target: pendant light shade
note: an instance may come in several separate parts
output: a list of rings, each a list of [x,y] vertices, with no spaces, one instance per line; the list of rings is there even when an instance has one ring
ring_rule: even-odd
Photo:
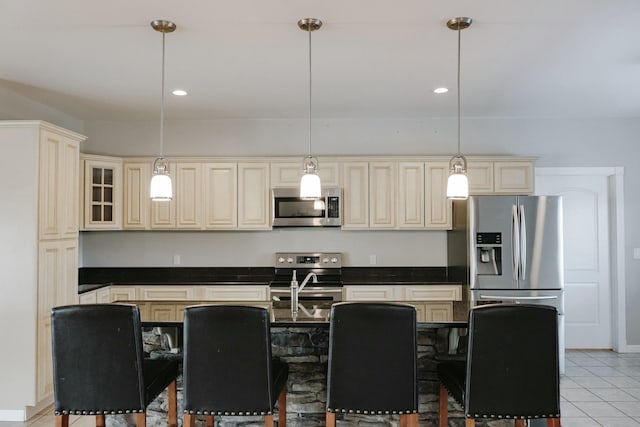
[[[467,199],[469,194],[469,189],[467,173],[467,163],[465,157],[461,155],[460,144],[460,103],[461,105],[460,84],[461,30],[469,27],[472,23],[472,19],[467,17],[459,17],[448,20],[447,27],[458,32],[457,83],[457,154],[450,161],[450,173],[447,184],[447,198],[452,199]]]
[[[303,174],[300,183],[300,198],[319,198],[321,195],[321,181],[318,175],[319,166],[318,159],[311,155],[311,139],[312,133],[311,129],[312,119],[312,91],[311,32],[319,29],[323,25],[321,20],[313,18],[306,18],[298,21],[298,25],[300,29],[308,33],[309,49],[308,47],[309,61],[309,129],[308,133],[309,143],[309,155],[304,159],[302,168]]]
[[[153,201],[170,201],[172,198],[172,185],[169,167],[169,161],[163,157],[164,121],[164,103],[165,57],[165,34],[175,31],[176,27],[175,23],[165,20],[155,20],[151,22],[152,29],[162,33],[162,61],[161,84],[161,103],[160,126],[160,155],[155,160],[153,164],[153,174],[150,186],[150,196]]]
[[[463,200],[468,198],[469,194],[468,178],[466,174],[467,167],[466,166],[466,159],[462,156],[459,155],[452,158],[450,162],[450,173],[447,184],[447,198],[452,199],[461,199]]]
[[[170,201],[172,198],[172,182],[169,173],[169,163],[167,159],[163,158],[158,158],[154,161],[153,168],[153,174],[150,186],[150,196],[152,200],[161,201]]]

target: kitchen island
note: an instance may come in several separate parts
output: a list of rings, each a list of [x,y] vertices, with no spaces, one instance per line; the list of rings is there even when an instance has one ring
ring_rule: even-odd
[[[310,321],[297,324],[272,322],[271,327],[272,351],[274,357],[278,357],[289,364],[289,376],[287,386],[287,425],[294,427],[324,427],[326,403],[326,380],[329,340],[329,322]],[[418,323],[418,375],[420,426],[437,426],[438,390],[439,384],[436,372],[437,358],[448,355],[449,328],[467,326],[464,322],[447,323]],[[181,352],[173,353],[169,350],[167,337],[157,327],[145,322],[144,349],[153,357],[181,357]],[[356,415],[345,416],[341,426],[356,426],[360,425],[385,427],[398,426],[398,418],[381,416],[364,417]],[[164,394],[148,408],[149,425],[154,427],[166,424],[166,402]],[[261,417],[252,418],[242,417],[221,417],[219,426],[230,427],[263,426]],[[463,415],[459,407],[453,405],[450,409],[450,426],[464,425]],[[182,384],[180,376],[178,380],[178,407],[180,412],[182,407]],[[116,417],[107,424],[120,427],[127,420],[123,417]],[[170,326],[165,323],[161,326]]]
[[[245,268],[82,269],[80,301],[87,303],[133,303],[139,307],[145,330],[145,351],[152,357],[181,357],[181,323],[185,306],[200,304],[235,304],[261,306],[271,311],[272,353],[289,364],[290,370],[287,388],[287,422],[289,426],[312,427],[325,425],[326,379],[329,339],[329,314],[332,301],[301,299],[296,315],[291,312],[290,301],[276,298],[269,285],[275,280],[273,267]],[[438,401],[437,358],[449,356],[450,343],[456,344],[459,329],[466,326],[468,309],[467,290],[462,284],[448,281],[445,268],[357,268],[342,267],[342,301],[381,301],[410,304],[417,308],[418,322],[419,405],[421,426],[436,425]],[[341,425],[397,426],[398,419],[386,417],[360,417],[353,415],[343,420]],[[166,402],[162,396],[148,408],[149,425],[164,425],[166,421]],[[262,419],[224,417],[217,426],[232,427],[261,426]],[[463,425],[461,408],[451,407],[451,425]],[[126,420],[122,417],[114,417],[108,424],[120,427]],[[180,406],[182,387],[179,378],[178,389]]]

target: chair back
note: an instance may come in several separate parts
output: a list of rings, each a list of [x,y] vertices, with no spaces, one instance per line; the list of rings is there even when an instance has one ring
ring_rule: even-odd
[[[186,308],[184,318],[184,362],[183,367],[184,411],[197,414],[258,415],[270,414],[278,398],[273,386],[271,358],[270,322],[268,310],[257,307],[221,305],[200,305]]]
[[[541,305],[509,304],[496,304],[477,307],[471,310],[469,328],[469,345],[467,358],[465,404],[466,416],[478,418],[556,418],[560,416],[559,372],[558,353],[558,313],[554,307]]]
[[[105,304],[54,307],[51,314],[54,402],[55,415],[76,414],[83,415],[98,414],[130,413],[144,411],[145,407],[144,386],[142,369],[143,357],[141,325],[137,307],[128,305]]]
[[[417,372],[416,312],[414,307],[406,305],[379,303],[341,303],[333,305],[331,313],[327,397],[327,412],[378,414],[408,414],[418,412]]]

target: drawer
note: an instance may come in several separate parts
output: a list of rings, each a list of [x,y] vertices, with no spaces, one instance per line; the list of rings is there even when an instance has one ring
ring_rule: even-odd
[[[127,287],[128,286],[112,286],[110,289],[110,298],[111,302],[135,300],[136,298],[136,288],[131,286]]]
[[[192,286],[146,286],[144,287],[139,287],[138,292],[137,299],[147,301],[182,301],[195,299],[195,288]]]
[[[96,304],[97,302],[97,295],[96,291],[91,291],[79,295],[79,304]]]
[[[209,286],[204,288],[203,299],[207,301],[268,301],[268,286],[250,286],[238,285],[236,286]]]
[[[404,300],[409,301],[458,301],[462,300],[462,285],[423,285],[421,286],[409,286],[403,287],[404,295]]]
[[[396,293],[397,287],[393,286],[386,286],[382,285],[380,286],[348,286],[344,288],[345,296],[345,301],[392,301],[397,300]]]

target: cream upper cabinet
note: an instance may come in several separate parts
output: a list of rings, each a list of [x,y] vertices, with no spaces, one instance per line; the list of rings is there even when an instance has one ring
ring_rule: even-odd
[[[207,163],[203,165],[204,185],[204,227],[208,229],[232,229],[237,227],[237,163]]]
[[[452,226],[452,202],[446,196],[446,190],[449,172],[449,161],[439,161],[426,162],[425,169],[425,185],[426,189],[425,200],[425,227],[428,229],[450,229]]]
[[[121,229],[122,199],[121,193],[122,189],[122,160],[118,158],[98,156],[91,156],[83,155],[84,173],[84,202],[83,229]]]
[[[342,211],[342,228],[347,229],[367,229],[369,226],[369,162],[356,161],[354,162],[343,162],[342,167],[343,190]]]
[[[78,207],[80,175],[79,156],[79,144],[81,140],[44,127],[40,130],[39,153],[39,239],[53,239],[77,237],[79,225],[79,211]]]
[[[176,193],[174,197],[176,202],[176,228],[181,229],[196,229],[203,228],[202,201],[203,201],[202,180],[202,165],[199,163],[178,163],[175,165],[176,173]]]
[[[425,166],[423,162],[399,162],[398,165],[398,228],[418,229],[423,228],[425,224]]]
[[[151,162],[125,162],[123,166],[124,185],[123,216],[123,229],[146,229],[150,228],[150,194]]]
[[[302,166],[303,156],[297,161],[275,161],[270,163],[271,187],[299,187],[300,181],[302,174]],[[339,162],[330,160],[325,161],[319,157],[319,169],[318,174],[321,180],[321,185],[323,188],[330,187],[339,187],[340,183]]]
[[[528,158],[498,159],[471,159],[468,164],[469,190],[470,194],[474,195],[491,194],[534,194],[534,159]]]
[[[469,184],[469,195],[476,195],[489,194],[493,193],[494,185],[494,181],[493,162],[489,161],[476,161],[470,160],[468,163],[468,168],[467,173]]]
[[[523,161],[500,161],[494,163],[494,192],[500,194],[534,194],[534,166],[533,162]]]
[[[155,201],[150,199],[150,195],[149,193],[145,196],[149,201],[151,208],[151,223],[150,225],[151,229],[176,229],[176,201],[177,197],[176,170],[176,165],[172,163],[170,170],[170,174],[172,181],[172,185],[173,199],[169,201],[165,200]]]
[[[369,162],[369,224],[370,228],[374,229],[378,228],[389,229],[395,228],[396,224],[396,166],[395,162]]]
[[[239,162],[238,167],[238,229],[269,229],[271,221],[270,183],[269,162]]]

